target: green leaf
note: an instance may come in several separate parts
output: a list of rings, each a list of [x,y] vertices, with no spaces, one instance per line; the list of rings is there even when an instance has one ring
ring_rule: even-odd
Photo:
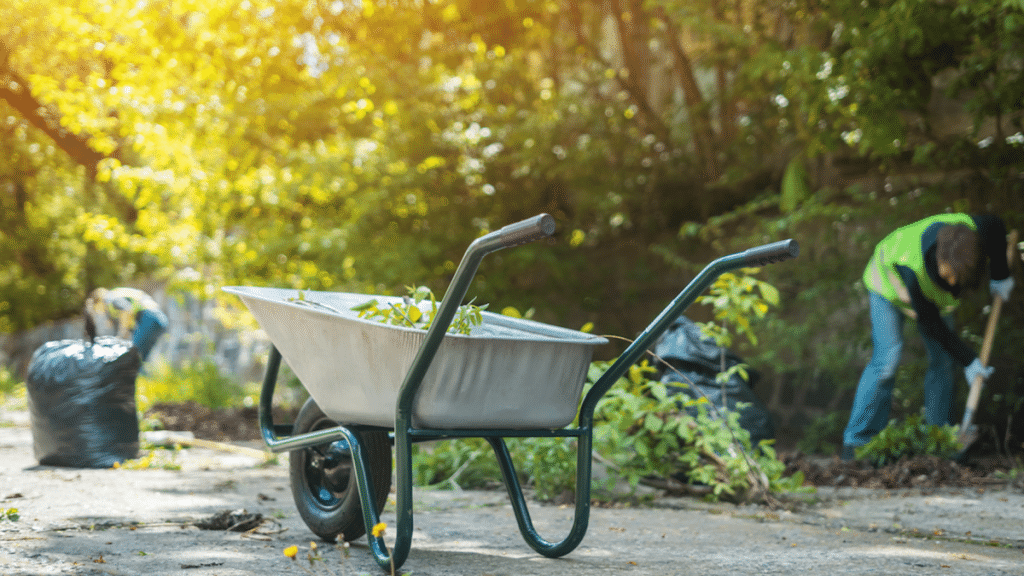
[[[785,214],[791,213],[807,198],[812,194],[807,183],[808,178],[802,157],[796,155],[788,164],[785,170],[781,186],[780,209]]]
[[[377,308],[379,304],[376,299],[372,299],[368,301],[351,307],[351,310],[361,312],[372,310]]]
[[[780,301],[780,297],[778,289],[766,282],[759,282],[758,287],[762,298],[770,305],[777,306]]]
[[[658,417],[654,414],[647,414],[644,420],[644,428],[653,433],[657,433],[662,429],[663,425],[663,421]]]

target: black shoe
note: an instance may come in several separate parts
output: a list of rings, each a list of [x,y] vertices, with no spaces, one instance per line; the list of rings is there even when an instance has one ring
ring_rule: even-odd
[[[856,459],[855,452],[856,446],[844,444],[841,450],[840,457],[841,461],[850,461]]]

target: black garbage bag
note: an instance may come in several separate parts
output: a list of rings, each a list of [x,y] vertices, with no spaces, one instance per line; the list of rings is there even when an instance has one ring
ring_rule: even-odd
[[[105,336],[96,338],[93,342],[78,340],[51,341],[39,347],[31,358],[26,382],[35,456],[40,464],[84,468],[106,468],[137,456],[139,449],[139,436],[135,397],[135,384],[141,361],[137,350],[126,340]]]
[[[654,353],[664,361],[660,381],[665,384],[671,394],[683,395],[690,399],[698,399],[705,395],[713,406],[720,408],[723,404],[723,385],[715,379],[723,369],[723,351],[725,370],[744,361],[733,351],[718,346],[713,339],[704,335],[699,326],[683,316],[679,316],[653,348]],[[775,439],[775,428],[769,411],[752,389],[760,377],[756,370],[748,368],[748,382],[735,372],[724,385],[725,405],[729,411],[740,411],[739,425],[750,433],[752,446],[757,446],[760,441]],[[688,412],[695,417],[697,407],[689,407]],[[714,418],[717,412],[710,408],[707,413]],[[736,408],[739,403],[746,404],[742,409]]]

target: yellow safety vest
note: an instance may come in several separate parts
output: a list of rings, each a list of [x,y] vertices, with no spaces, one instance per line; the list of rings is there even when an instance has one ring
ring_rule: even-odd
[[[867,288],[892,302],[911,318],[916,316],[912,309],[909,291],[896,269],[897,265],[907,266],[916,275],[921,292],[944,313],[950,312],[959,304],[959,300],[952,294],[936,285],[925,269],[924,250],[922,244],[922,238],[928,227],[935,223],[952,224],[963,224],[976,231],[976,225],[971,217],[965,214],[942,214],[923,219],[895,230],[883,239],[876,247],[874,253],[863,274],[863,280]]]

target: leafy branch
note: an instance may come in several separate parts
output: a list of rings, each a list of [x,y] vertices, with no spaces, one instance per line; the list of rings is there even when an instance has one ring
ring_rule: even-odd
[[[408,294],[401,303],[386,303],[382,305],[376,298],[352,307],[351,310],[358,312],[359,317],[393,325],[425,330],[431,326],[438,310],[438,305],[435,297],[431,290],[425,286],[415,287],[407,287]],[[449,333],[469,335],[474,326],[480,326],[483,320],[482,313],[488,305],[478,306],[471,302],[459,307],[451,324],[448,328]]]

